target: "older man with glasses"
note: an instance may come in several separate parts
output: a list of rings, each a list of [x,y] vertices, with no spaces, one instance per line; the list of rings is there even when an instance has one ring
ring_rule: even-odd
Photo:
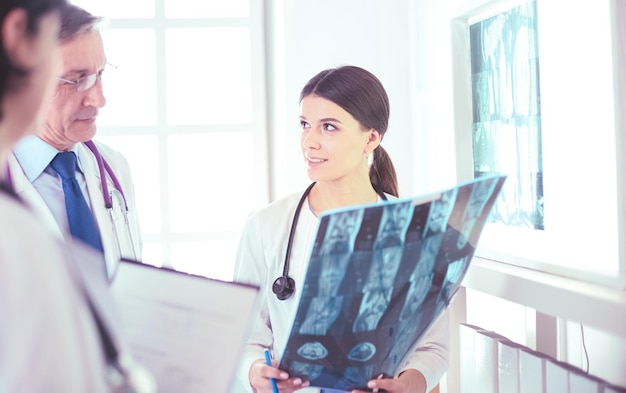
[[[44,126],[33,135],[22,140],[14,149],[14,156],[10,158],[9,173],[17,193],[24,199],[53,232],[62,238],[73,237],[104,253],[106,262],[104,269],[110,279],[121,257],[141,260],[141,244],[138,218],[135,210],[134,189],[127,161],[121,154],[102,144],[91,141],[96,133],[96,121],[99,110],[107,103],[103,93],[102,78],[112,66],[107,63],[101,32],[102,20],[79,7],[68,5],[61,13],[60,43],[61,71]]]

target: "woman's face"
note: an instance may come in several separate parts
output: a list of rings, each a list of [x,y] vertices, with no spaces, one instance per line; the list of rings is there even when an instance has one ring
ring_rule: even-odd
[[[380,143],[380,135],[375,129],[364,130],[362,125],[349,113],[335,103],[315,95],[309,95],[302,99],[300,120],[302,129],[301,140],[301,146],[308,174],[311,180],[318,182],[353,181],[364,177],[369,180],[367,158],[367,153],[371,153]]]
[[[7,131],[12,133],[11,139],[15,142],[28,133],[34,132],[37,127],[43,126],[45,113],[50,102],[55,84],[55,76],[58,71],[60,63],[57,40],[59,25],[59,20],[56,13],[51,13],[40,18],[38,29],[34,35],[30,35],[26,32],[22,31],[22,38],[19,43],[22,48],[18,58],[12,60],[17,66],[30,70],[26,80],[20,88],[6,96],[6,106],[11,109],[4,111],[6,118],[2,118],[12,126],[7,127]]]

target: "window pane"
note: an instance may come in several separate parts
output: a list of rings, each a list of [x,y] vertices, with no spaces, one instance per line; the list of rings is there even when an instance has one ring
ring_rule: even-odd
[[[525,345],[527,344],[526,319],[526,307],[520,304],[518,304],[477,291],[468,288],[466,293],[467,299],[467,323],[479,326],[487,327],[505,336],[512,341]],[[497,309],[497,313],[492,312]]]
[[[192,0],[165,0],[165,16],[168,18],[207,18],[230,17],[247,17],[249,14],[249,0],[230,0],[226,1],[220,0],[206,0],[202,1]]]
[[[172,244],[172,264],[174,269],[189,273],[232,282],[233,276],[234,263],[238,239],[229,239],[197,241],[176,242]]]
[[[168,137],[169,185],[170,195],[170,221],[172,233],[219,231],[239,231],[255,203],[255,170],[253,138],[251,133],[244,132],[216,133],[205,134],[175,135]]]
[[[144,240],[142,250],[142,262],[155,266],[159,267],[163,266],[163,245],[158,242],[145,242]]]
[[[117,18],[150,18],[154,17],[154,0],[134,0],[130,1],[122,0],[109,0],[105,1],[99,0],[71,0],[72,3],[85,9],[91,13],[98,16],[103,16],[108,19]]]
[[[509,225],[544,230],[542,137],[539,78],[539,62],[535,2],[530,2],[470,26],[472,83],[474,171],[475,177],[496,174],[506,174],[508,178],[491,216],[492,221]]]
[[[103,76],[104,92],[107,99],[106,106],[102,109],[98,125],[111,126],[155,125],[157,121],[157,101],[155,39],[154,31],[145,29],[106,29],[103,34],[107,60],[116,67],[108,67]]]
[[[249,28],[198,28],[196,29],[169,29],[166,33],[167,120],[169,124],[185,125],[203,124],[248,123],[252,119],[251,53]]]
[[[160,187],[158,141],[157,136],[104,136],[98,135],[96,139],[104,143],[123,154],[128,161],[133,177],[137,208],[137,212],[140,222],[142,233],[157,233],[161,231]]]

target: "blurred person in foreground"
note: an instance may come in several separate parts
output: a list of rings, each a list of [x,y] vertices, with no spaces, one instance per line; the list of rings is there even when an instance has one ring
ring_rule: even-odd
[[[44,228],[38,218],[15,192],[7,168],[7,161],[13,147],[24,135],[31,133],[41,125],[45,111],[49,104],[60,63],[57,40],[60,23],[59,15],[67,4],[64,0],[1,0],[0,5],[0,392],[39,392],[90,393],[131,391],[153,392],[154,388],[151,377],[132,362],[123,350],[122,340],[115,333],[110,299],[96,294],[96,287],[107,288],[101,275],[90,276],[95,285],[87,285],[89,266],[102,264],[102,254],[80,244],[62,244]],[[85,267],[85,272],[76,266],[79,260]]]

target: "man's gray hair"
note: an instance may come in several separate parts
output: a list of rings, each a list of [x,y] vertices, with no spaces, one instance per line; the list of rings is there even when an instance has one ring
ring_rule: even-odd
[[[70,40],[83,33],[102,28],[104,21],[104,17],[95,16],[82,8],[71,4],[68,4],[60,9],[61,24],[59,34],[59,39],[62,44]]]

